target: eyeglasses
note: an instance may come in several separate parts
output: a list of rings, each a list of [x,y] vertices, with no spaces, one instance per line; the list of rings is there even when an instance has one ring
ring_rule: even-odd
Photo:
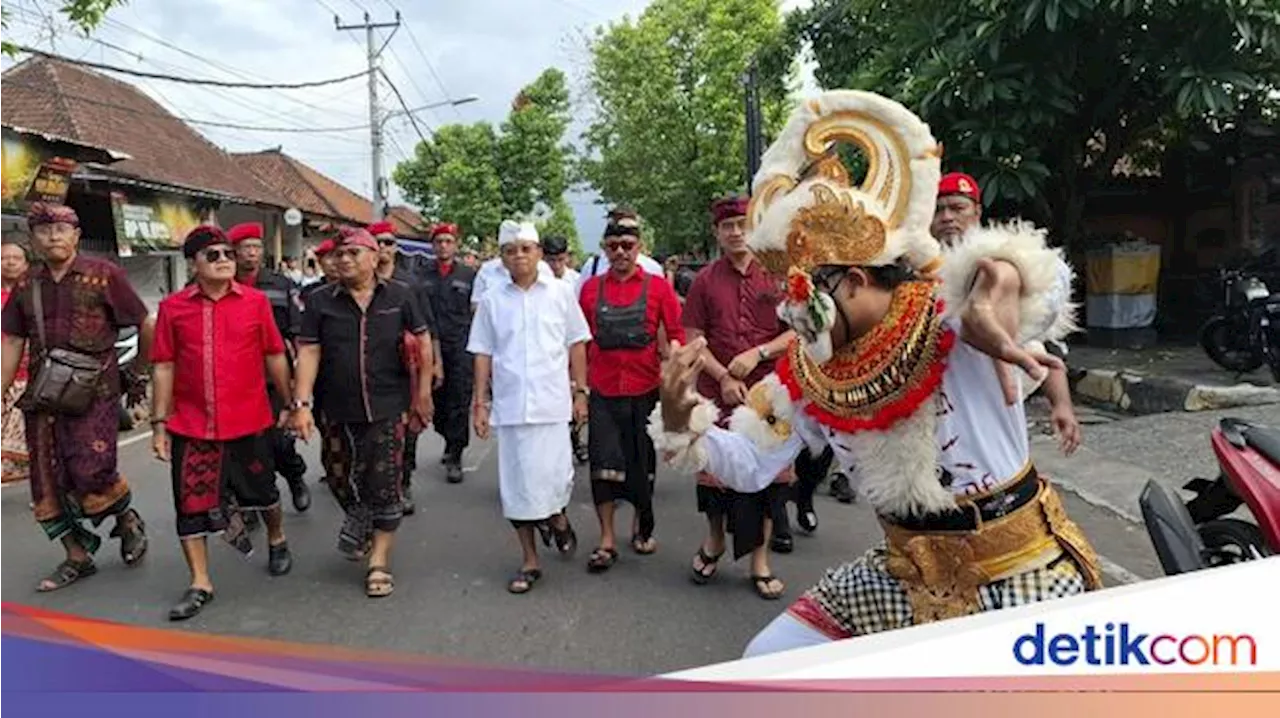
[[[815,285],[820,289],[829,295],[834,295],[846,276],[848,270],[844,267],[830,266],[817,268],[811,275]]]
[[[608,241],[603,244],[604,248],[607,252],[618,252],[616,251],[630,252],[638,246],[638,242],[634,240],[622,240],[620,241]]]
[[[235,250],[228,248],[223,249],[215,248],[205,249],[202,255],[206,262],[211,263],[215,263],[223,260],[232,261],[236,258]]]

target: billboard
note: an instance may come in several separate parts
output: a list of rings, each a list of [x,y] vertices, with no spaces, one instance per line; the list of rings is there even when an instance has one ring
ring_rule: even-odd
[[[127,257],[140,252],[179,250],[187,232],[201,223],[200,212],[193,200],[176,195],[158,194],[128,194],[118,190],[111,193],[111,201],[119,256]]]
[[[61,204],[65,202],[70,185],[70,179],[78,164],[75,160],[55,154],[48,144],[6,129],[0,148],[3,177],[0,183],[0,203],[7,212],[20,213],[30,202],[39,201]]]

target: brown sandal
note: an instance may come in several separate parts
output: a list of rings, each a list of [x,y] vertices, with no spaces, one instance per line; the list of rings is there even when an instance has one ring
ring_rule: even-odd
[[[115,527],[110,531],[110,536],[120,538],[120,551],[122,559],[126,565],[132,567],[137,565],[147,553],[148,541],[145,531],[145,523],[135,509],[130,509],[117,518]],[[127,522],[126,517],[132,517]]]
[[[394,578],[392,573],[384,567],[380,566],[373,566],[368,569],[366,576],[366,595],[371,598],[377,598],[389,596],[394,591]],[[375,576],[375,574],[382,574],[382,577]]]
[[[35,589],[39,592],[51,592],[67,587],[79,580],[96,574],[97,568],[92,559],[87,557],[83,562],[78,562],[68,558],[58,565],[53,572],[40,581]],[[45,583],[51,584],[46,588]]]

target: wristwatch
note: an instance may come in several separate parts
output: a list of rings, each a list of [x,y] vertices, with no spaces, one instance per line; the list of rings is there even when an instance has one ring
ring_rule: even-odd
[[[295,399],[291,407],[294,410],[306,409],[309,410],[313,408],[314,404],[314,400],[309,398],[307,399]]]
[[[769,354],[767,349],[763,346],[757,348],[758,354],[760,360],[765,361],[769,360]]]

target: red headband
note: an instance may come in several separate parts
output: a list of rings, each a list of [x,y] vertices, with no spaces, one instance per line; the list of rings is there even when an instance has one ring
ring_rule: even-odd
[[[356,227],[344,227],[340,228],[340,237],[335,247],[358,246],[377,251],[379,246],[373,237],[367,230]]]
[[[718,224],[728,219],[746,216],[748,207],[748,199],[741,197],[730,197],[720,199],[714,202],[711,208],[714,224]]]
[[[227,238],[231,244],[235,245],[243,241],[251,239],[262,240],[264,236],[264,229],[262,224],[257,222],[248,222],[234,225],[226,232]]]

